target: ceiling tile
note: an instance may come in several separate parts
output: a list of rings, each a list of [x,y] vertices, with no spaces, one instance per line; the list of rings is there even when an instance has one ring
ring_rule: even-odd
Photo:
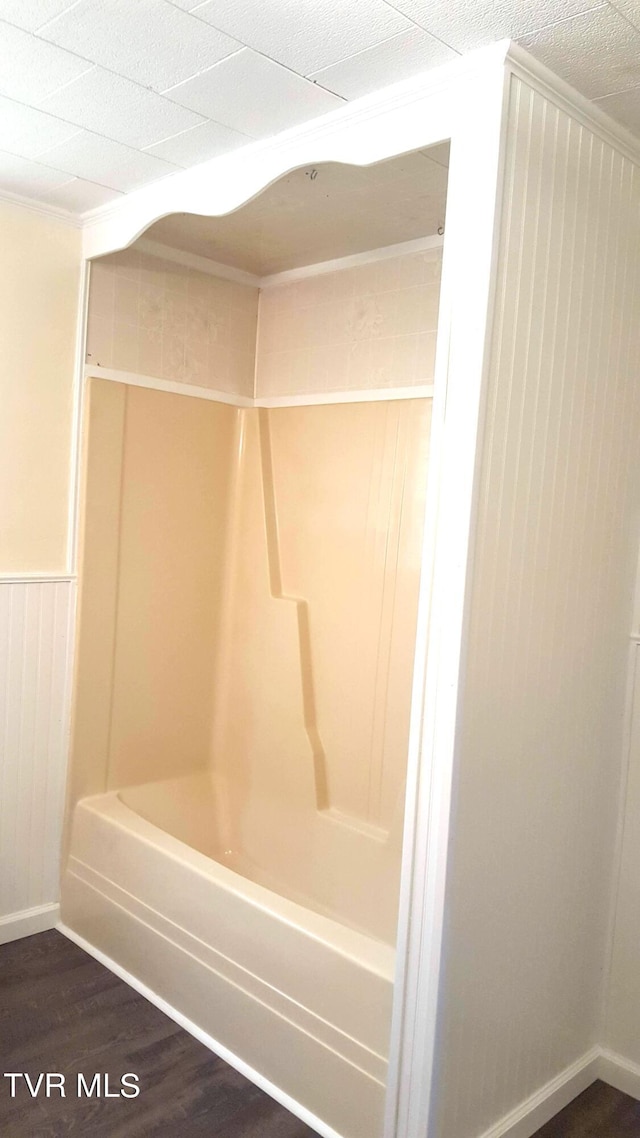
[[[70,7],[71,0],[20,0],[0,0],[0,18],[29,31],[34,31],[66,9]]]
[[[475,0],[471,2],[444,0],[388,0],[394,7],[450,46],[462,52],[507,37],[515,39],[524,34],[597,7],[607,7],[603,0],[526,0]]]
[[[52,190],[68,181],[68,175],[57,169],[25,159],[21,157],[0,151],[0,184],[3,189],[30,197],[40,197],[45,193]]]
[[[592,98],[628,89],[640,84],[640,33],[612,8],[608,7],[563,22],[521,39],[520,43],[535,57],[586,96]]]
[[[81,131],[71,139],[42,154],[41,159],[66,172],[115,190],[130,191],[150,181],[155,180],[175,171],[176,167],[152,155],[129,148],[111,140],[103,138],[88,131]]]
[[[95,67],[89,72],[39,103],[40,107],[68,121],[130,146],[144,148],[201,122],[201,117],[153,92],[99,67]]]
[[[91,70],[93,64],[53,45],[43,42],[26,32],[0,20],[0,93],[28,104],[38,102],[62,86]]]
[[[78,128],[39,110],[0,96],[0,149],[28,158],[35,157],[46,149],[73,136],[77,132]]]
[[[305,75],[352,55],[408,28],[408,20],[382,0],[308,0],[278,0],[278,4],[251,0],[207,0],[194,11],[198,19],[205,20],[251,47]]]
[[[640,135],[640,86],[625,92],[604,97],[597,100],[595,104],[617,121],[637,135]]]
[[[76,213],[81,213],[105,205],[122,197],[121,193],[79,178],[72,178],[56,189],[42,195],[42,200]]]
[[[250,50],[245,49],[168,92],[168,96],[177,102],[236,130],[256,138],[269,136],[289,127],[323,114],[343,104],[342,100],[276,63]]]
[[[181,82],[238,50],[242,45],[221,32],[162,0],[103,0],[80,0],[73,8],[46,25],[39,33],[42,38],[85,57],[144,86],[160,91]]]
[[[220,154],[228,152],[252,141],[249,137],[215,122],[206,122],[149,148],[145,152],[152,154],[185,168],[201,163]]]
[[[313,73],[310,78],[324,87],[348,99],[352,99],[413,75],[457,57],[457,53],[421,29],[414,27],[407,32],[403,32],[377,45],[329,67]]]
[[[202,4],[204,0],[168,0],[172,5],[186,11],[190,11],[196,8]]]
[[[640,29],[640,5],[637,0],[609,0],[610,4],[619,11],[636,27]]]

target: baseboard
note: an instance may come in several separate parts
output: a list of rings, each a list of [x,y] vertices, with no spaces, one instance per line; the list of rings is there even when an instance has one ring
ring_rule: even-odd
[[[323,1138],[343,1138],[340,1134],[317,1117],[286,1093],[199,1027],[133,975],[59,920],[56,926],[58,931],[76,944],[112,972],[205,1046],[252,1082]]]
[[[601,1051],[595,1046],[579,1059],[561,1072],[527,1099],[484,1132],[479,1138],[529,1138],[598,1078],[602,1077],[600,1073]]]
[[[0,945],[7,943],[41,932],[55,928],[59,919],[60,908],[58,903],[52,903],[17,912],[0,918]]]
[[[601,1080],[620,1091],[640,1101],[640,1067],[622,1056],[605,1048],[601,1050],[599,1062],[598,1076]]]

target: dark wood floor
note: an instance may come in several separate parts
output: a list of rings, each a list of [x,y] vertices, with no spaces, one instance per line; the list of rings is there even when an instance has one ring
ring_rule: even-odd
[[[61,934],[51,931],[0,946],[0,1135],[4,1138],[242,1138],[317,1138],[316,1134],[216,1056],[137,993]],[[110,1073],[110,1090],[120,1090],[120,1075],[131,1071],[139,1076],[141,1092],[137,1098],[77,1098],[77,1073],[92,1077],[95,1072]],[[2,1077],[4,1072],[28,1072],[34,1082],[40,1072],[59,1072],[65,1075],[66,1098],[55,1092],[47,1099],[42,1090],[33,1099],[23,1079],[16,1080],[16,1098],[10,1098],[11,1081]]]
[[[46,932],[0,947],[0,1138],[254,1138],[314,1138],[315,1133],[212,1053],[77,946],[56,932]],[[597,1081],[533,1137],[543,1138],[640,1138],[640,1103]],[[111,1091],[120,1089],[120,1076],[129,1071],[139,1075],[140,1093],[136,1098],[77,1097],[77,1074],[82,1072],[90,1085],[94,1072],[109,1073]],[[11,1081],[1,1076],[6,1072],[27,1072],[34,1083],[40,1072],[59,1072],[65,1075],[65,1099],[54,1090],[48,1099],[42,1090],[33,1098],[23,1079],[16,1080],[16,1098],[10,1096]]]
[[[533,1138],[633,1138],[640,1138],[640,1103],[634,1099],[597,1080],[586,1090],[553,1119],[535,1134]]]

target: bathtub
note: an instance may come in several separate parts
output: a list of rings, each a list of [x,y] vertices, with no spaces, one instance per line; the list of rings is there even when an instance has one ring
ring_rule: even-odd
[[[201,807],[208,789],[195,776],[113,791],[82,799],[74,810],[69,855],[63,885],[62,924],[133,976],[263,1080],[277,1096],[301,1108],[301,1116],[322,1121],[318,1130],[351,1138],[374,1138],[381,1133],[393,985],[394,949],[362,928],[348,927],[325,898],[310,905],[299,877],[277,880],[277,862],[265,879],[253,881],[247,860],[224,845],[229,836],[215,833],[215,814]],[[369,911],[376,912],[369,887],[363,888]]]

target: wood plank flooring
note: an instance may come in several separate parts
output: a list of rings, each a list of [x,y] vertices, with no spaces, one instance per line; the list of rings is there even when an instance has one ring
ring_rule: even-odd
[[[52,930],[0,947],[0,1137],[5,1138],[196,1138],[315,1138],[315,1133],[216,1056],[63,935]],[[533,1137],[538,1138],[640,1138],[640,1103],[601,1082],[596,1082]],[[90,1085],[94,1072],[109,1073],[111,1093],[120,1089],[120,1077],[127,1071],[139,1075],[141,1093],[136,1098],[77,1097],[77,1076],[80,1071]],[[3,1072],[28,1072],[34,1082],[40,1072],[59,1072],[65,1075],[65,1099],[54,1089],[48,1099],[42,1089],[34,1099],[23,1079],[16,1080],[16,1098],[10,1096],[11,1084]]]
[[[640,1102],[597,1080],[553,1119],[538,1131],[532,1138],[640,1138]]]
[[[237,1138],[318,1138],[310,1129],[211,1052],[113,974],[58,932],[50,931],[0,946],[0,1135],[5,1138]],[[110,1074],[110,1091],[121,1090],[120,1077],[128,1071],[139,1075],[141,1093],[135,1098],[77,1097],[77,1073],[82,1072],[90,1085],[95,1072]],[[65,1074],[65,1099],[55,1089],[48,1099],[42,1090],[33,1099],[23,1079],[16,1080],[16,1098],[10,1098],[11,1081],[1,1076],[6,1072],[28,1072],[33,1082],[41,1071]]]

